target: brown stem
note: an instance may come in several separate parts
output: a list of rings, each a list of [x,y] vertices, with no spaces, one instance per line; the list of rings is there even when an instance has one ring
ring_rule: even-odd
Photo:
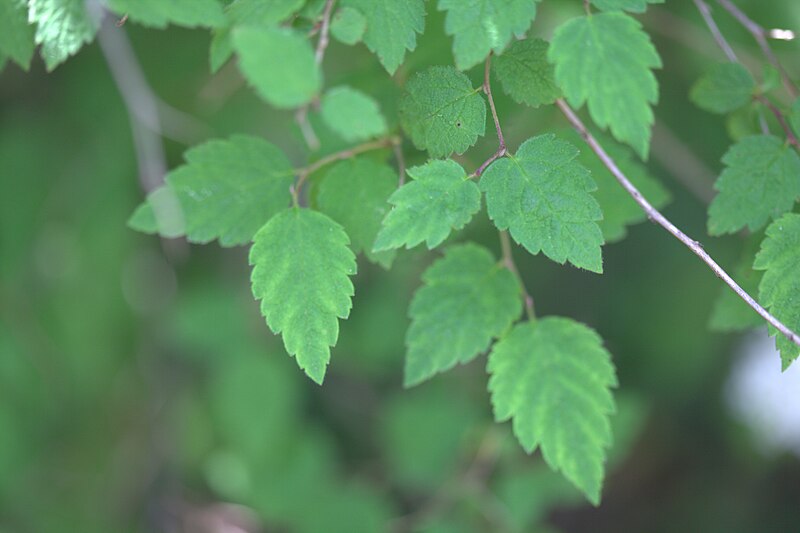
[[[769,98],[762,94],[757,94],[753,98],[765,106],[773,114],[786,135],[788,142],[795,147],[800,148],[800,143],[785,118],[783,114]]]
[[[505,150],[506,146],[505,141],[500,124],[495,105],[491,89],[490,76],[491,60],[492,54],[490,53],[487,57],[485,62],[484,77],[483,90],[486,94],[488,99],[495,127],[499,143],[500,149]]]
[[[506,267],[514,275],[517,280],[524,298],[526,313],[530,321],[535,320],[534,303],[533,299],[528,292],[526,287],[513,258],[513,254],[511,242],[507,231],[499,231],[501,245],[503,257],[503,262]]]
[[[754,38],[758,44],[767,60],[779,71],[785,88],[792,98],[798,98],[798,89],[795,83],[790,77],[772,50],[767,39],[767,34],[763,27],[752,20],[734,4],[729,0],[717,0],[717,3],[732,15]]]
[[[589,131],[580,119],[564,100],[560,99],[555,102],[572,126],[577,131],[621,185],[645,212],[650,220],[658,224],[686,246],[696,255],[748,305],[789,340],[800,347],[800,336],[785,325],[771,314],[759,304],[743,289],[730,276],[704,249],[701,243],[690,238],[666,218],[645,199],[640,192],[628,179]]]
[[[294,204],[298,206],[299,193],[304,183],[311,174],[323,167],[333,162],[351,158],[359,154],[376,149],[385,148],[394,145],[397,141],[395,137],[388,137],[373,141],[331,154],[322,158],[307,166],[297,169],[294,171],[298,176],[298,180],[290,189],[293,199]]]

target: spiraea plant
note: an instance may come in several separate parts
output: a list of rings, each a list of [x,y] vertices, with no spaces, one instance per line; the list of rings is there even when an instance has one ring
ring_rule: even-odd
[[[280,336],[286,351],[312,381],[322,386],[341,325],[351,311],[358,257],[390,271],[396,258],[414,248],[426,248],[435,259],[425,271],[410,303],[403,382],[409,388],[485,355],[486,381],[496,422],[509,422],[520,445],[529,454],[539,449],[546,463],[572,483],[596,506],[600,503],[618,381],[612,355],[593,328],[570,317],[539,315],[517,262],[548,261],[602,275],[604,246],[625,238],[628,226],[649,220],[669,233],[725,284],[710,324],[724,331],[769,324],[786,369],[800,353],[800,215],[795,207],[800,194],[800,102],[796,85],[770,48],[769,33],[729,0],[694,2],[727,61],[708,65],[688,96],[700,110],[729,117],[729,124],[756,123],[755,129],[740,127],[724,157],[708,212],[709,235],[743,234],[750,243],[741,264],[729,273],[696,241],[660,212],[671,197],[647,169],[661,76],[671,76],[640,19],[655,0],[85,0],[0,0],[0,64],[11,60],[26,69],[37,46],[48,69],[55,68],[97,37],[103,53],[110,57],[127,25],[180,26],[210,30],[209,71],[236,69],[265,105],[295,115],[303,153],[286,154],[278,140],[243,134],[209,140],[186,150],[183,164],[169,171],[161,183],[152,183],[128,223],[134,230],[200,244],[249,247],[252,292],[271,331]],[[326,53],[330,48],[365,47],[373,54],[371,62],[351,65],[354,76],[378,77],[386,90],[370,94],[347,83],[331,83],[326,75]],[[407,62],[410,53],[425,54],[426,12],[443,12],[444,29],[452,45],[449,63]],[[764,51],[757,71],[741,61],[717,25],[714,16],[734,17]],[[562,116],[556,121],[518,123],[513,106],[500,113],[494,100],[501,92],[521,109],[550,107]],[[498,244],[493,250],[459,235],[472,222],[495,226]],[[139,78],[127,77],[119,61],[109,60],[127,105],[137,108],[129,91]],[[148,128],[148,116],[131,112],[138,151],[147,150],[140,133]],[[538,17],[551,1],[571,15],[541,22]],[[525,132],[524,141],[511,145],[504,134],[508,125]],[[474,153],[480,138],[491,139],[491,153]]]

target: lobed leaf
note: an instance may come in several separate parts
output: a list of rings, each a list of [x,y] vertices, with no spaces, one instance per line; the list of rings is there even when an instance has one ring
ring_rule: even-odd
[[[308,209],[289,208],[272,217],[255,236],[248,260],[253,267],[251,279],[254,298],[261,300],[261,311],[274,334],[281,334],[287,352],[296,358],[298,364],[312,380],[319,384],[323,381],[330,358],[330,348],[337,343],[339,329],[338,320],[349,317],[354,289],[349,277],[356,273],[356,258],[348,246],[349,240],[342,227],[325,215]]]
[[[522,305],[519,285],[513,274],[495,259],[489,251],[475,244],[465,244],[449,248],[444,257],[435,262],[422,276],[424,284],[415,294],[410,307],[411,324],[406,337],[407,350],[404,378],[405,387],[415,385],[460,363],[467,363],[489,348],[491,341],[507,330],[521,313]]]
[[[753,268],[764,271],[759,287],[759,301],[778,319],[795,332],[800,331],[800,214],[788,213],[773,222],[766,230],[766,236],[756,257]],[[770,326],[770,333],[776,336],[776,346],[781,355],[782,367],[784,371],[800,354],[800,347],[789,340]]]
[[[129,224],[134,229],[148,233],[158,233],[166,237],[186,236],[190,242],[203,243],[216,239],[224,246],[238,245],[250,242],[259,228],[277,212],[287,207],[291,198],[289,189],[293,180],[293,170],[286,156],[275,146],[257,137],[236,135],[227,140],[212,140],[188,150],[185,155],[187,164],[169,173],[165,179],[166,185],[153,192],[131,217]]]
[[[86,4],[84,0],[28,0],[29,12],[28,19],[31,24],[36,24],[35,43],[41,45],[40,54],[44,60],[47,70],[51,71],[57,66],[71,56],[78,52],[83,45],[92,41],[97,33],[98,26],[86,10]]]
[[[602,339],[591,329],[568,318],[548,317],[537,321],[518,324],[510,333],[495,344],[489,356],[487,369],[490,374],[489,387],[495,418],[499,422],[512,419],[513,432],[526,452],[532,453],[539,447],[548,466],[561,473],[585,494],[592,504],[599,505],[607,448],[611,445],[612,437],[609,416],[616,411],[611,388],[618,386],[611,355],[602,347]]]
[[[654,116],[650,106],[658,101],[658,85],[651,69],[661,67],[661,60],[647,35],[636,20],[621,12],[608,12],[569,20],[556,29],[549,51],[549,58],[555,65],[556,80],[572,107],[579,107],[587,103],[590,115],[600,128],[608,127],[615,138],[633,147],[642,159],[647,159]]]
[[[555,68],[547,59],[548,43],[540,38],[516,41],[501,55],[495,58],[492,63],[495,74],[499,80],[505,93],[512,97],[517,103],[523,103],[532,107],[554,103],[562,94],[555,81]]]
[[[454,36],[453,49],[456,65],[459,70],[466,70],[484,61],[490,52],[501,53],[513,37],[522,37],[528,29],[536,15],[536,5],[539,0],[439,0],[438,9],[447,12],[445,23],[446,34]]]
[[[579,152],[573,145],[548,133],[529,139],[521,145],[516,154],[499,159],[487,168],[480,181],[480,189],[486,193],[488,215],[500,231],[509,229],[512,238],[534,255],[542,251],[547,257],[561,264],[567,261],[578,267],[598,273],[602,272],[601,248],[603,237],[597,222],[602,219],[602,212],[597,202],[589,193],[597,188],[588,170],[577,162]]]
[[[28,18],[25,0],[2,0],[0,4],[0,56],[7,56],[25,70],[29,68],[34,51],[34,26],[28,24]]]
[[[792,209],[793,204],[800,196],[800,157],[794,149],[773,135],[753,135],[742,139],[732,146],[723,156],[722,161],[726,166],[714,186],[719,192],[709,207],[708,230],[713,235],[736,232],[745,227],[753,231],[760,229],[769,221]]]
[[[433,160],[424,165],[408,169],[407,173],[414,180],[407,183],[391,195],[389,202],[394,206],[384,220],[383,225],[376,238],[373,251],[381,251],[402,247],[411,248],[424,241],[429,249],[436,247],[447,238],[452,229],[459,229],[465,226],[480,209],[480,192],[477,185],[469,180],[463,168],[452,160]]]
[[[452,67],[435,66],[414,75],[408,82],[400,103],[399,113],[402,126],[418,148],[428,150],[431,156],[435,158],[447,157],[454,152],[462,153],[477,142],[478,137],[485,134],[486,106],[482,98],[478,93],[480,89],[474,89],[468,77]]]

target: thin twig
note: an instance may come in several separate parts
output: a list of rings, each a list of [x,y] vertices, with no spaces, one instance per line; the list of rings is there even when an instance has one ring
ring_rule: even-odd
[[[322,20],[320,28],[320,33],[315,54],[315,60],[317,65],[321,65],[324,57],[325,51],[329,43],[329,33],[331,14],[335,0],[327,0],[324,8]]]
[[[707,3],[703,0],[693,0],[696,6],[715,40],[726,56],[731,62],[740,63],[740,62],[736,54],[721,32],[711,14],[711,10]]]
[[[785,88],[792,98],[797,98],[798,94],[798,88],[772,50],[767,39],[767,33],[764,28],[752,20],[734,4],[729,0],[717,0],[717,3],[732,15],[754,38],[758,44],[767,60],[779,71]]]
[[[658,224],[686,246],[696,255],[743,300],[770,324],[792,342],[800,346],[800,336],[785,325],[766,310],[732,279],[730,275],[705,251],[701,243],[690,238],[667,219],[646,200],[639,191],[628,179],[585,126],[581,120],[563,99],[559,99],[556,103],[569,122],[582,137],[620,184],[646,213],[649,219]]]
[[[293,170],[298,176],[298,180],[290,189],[293,199],[295,205],[298,205],[299,193],[304,183],[311,174],[323,167],[331,163],[342,160],[351,158],[359,154],[369,151],[392,146],[397,142],[395,137],[386,137],[331,154],[320,159],[305,167]]]
[[[486,57],[484,72],[484,81],[482,87],[483,91],[487,96],[498,140],[498,149],[485,161],[480,165],[478,169],[468,177],[472,178],[480,177],[487,167],[496,160],[507,154],[507,148],[492,94],[490,78],[491,72],[491,59],[492,55],[491,53]]]
[[[789,143],[795,147],[800,148],[800,143],[785,118],[783,114],[772,101],[770,101],[768,97],[762,94],[757,94],[753,98],[770,110],[785,133]]]
[[[517,267],[513,258],[513,254],[511,242],[507,231],[499,231],[504,266],[514,275],[517,280],[524,298],[526,313],[530,321],[535,320],[534,303],[533,299],[527,289]]]
[[[295,114],[295,120],[308,147],[311,151],[315,151],[319,149],[321,145],[319,140],[308,118],[309,105],[305,105],[297,110]]]

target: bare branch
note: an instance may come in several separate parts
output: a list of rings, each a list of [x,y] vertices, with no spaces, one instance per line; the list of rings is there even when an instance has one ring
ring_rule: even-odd
[[[694,0],[694,2],[715,40],[726,56],[731,62],[739,63],[740,62],[734,51],[721,32],[718,26],[711,15],[711,10],[707,3],[703,0]]]
[[[589,131],[580,119],[564,100],[560,99],[556,103],[567,119],[574,128],[582,137],[620,184],[645,212],[650,220],[658,224],[686,246],[696,255],[748,305],[787,338],[795,344],[800,345],[800,336],[777,319],[758,303],[743,289],[730,276],[704,249],[701,243],[690,238],[665,217],[648,202],[639,191],[628,179]]]

